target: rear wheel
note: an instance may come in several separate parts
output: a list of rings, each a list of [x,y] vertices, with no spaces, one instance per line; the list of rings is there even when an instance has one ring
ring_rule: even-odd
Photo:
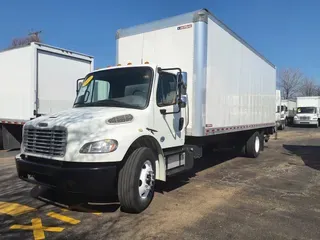
[[[261,138],[262,133],[261,135],[259,132],[255,132],[248,140],[246,144],[246,155],[249,157],[253,158],[257,158],[259,156],[261,149],[261,143],[264,141]]]
[[[279,127],[279,130],[284,130],[285,128],[285,124],[286,123],[282,122]]]
[[[122,168],[119,173],[118,184],[118,195],[120,202],[121,207],[123,211],[133,213],[140,213],[148,207],[152,200],[154,195],[155,179],[155,162],[156,158],[152,150],[146,147],[142,147],[135,150],[128,158],[126,162]]]

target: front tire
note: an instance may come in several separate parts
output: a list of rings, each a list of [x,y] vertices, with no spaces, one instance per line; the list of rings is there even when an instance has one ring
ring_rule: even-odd
[[[139,213],[143,211],[148,207],[152,200],[154,195],[155,179],[154,180],[155,172],[155,162],[156,158],[155,155],[151,149],[144,147],[137,149],[131,153],[126,162],[122,168],[119,172],[118,183],[118,195],[122,211],[132,213]]]

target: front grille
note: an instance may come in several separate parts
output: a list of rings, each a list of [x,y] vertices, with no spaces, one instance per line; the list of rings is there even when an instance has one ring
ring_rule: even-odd
[[[308,116],[302,116],[301,115],[300,120],[310,120],[310,117]]]
[[[29,128],[25,128],[24,133],[24,147],[25,152],[43,154],[43,155],[56,156],[62,157],[65,153],[66,147],[67,134],[66,130],[61,128],[49,129]]]

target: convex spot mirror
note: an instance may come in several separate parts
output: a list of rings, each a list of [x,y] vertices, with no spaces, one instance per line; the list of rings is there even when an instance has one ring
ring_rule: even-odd
[[[186,92],[187,86],[187,72],[182,72],[180,73],[181,72],[177,73],[177,75],[178,83],[181,84],[182,90],[183,88]],[[182,92],[183,96],[185,93]]]

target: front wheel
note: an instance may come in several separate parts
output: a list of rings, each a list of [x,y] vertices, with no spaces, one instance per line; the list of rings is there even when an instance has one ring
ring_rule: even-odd
[[[152,200],[154,195],[155,181],[155,162],[156,158],[152,150],[146,147],[142,147],[135,150],[128,158],[126,162],[122,168],[119,173],[118,182],[118,195],[121,207],[123,211],[133,213],[139,213],[143,211],[148,207]]]

